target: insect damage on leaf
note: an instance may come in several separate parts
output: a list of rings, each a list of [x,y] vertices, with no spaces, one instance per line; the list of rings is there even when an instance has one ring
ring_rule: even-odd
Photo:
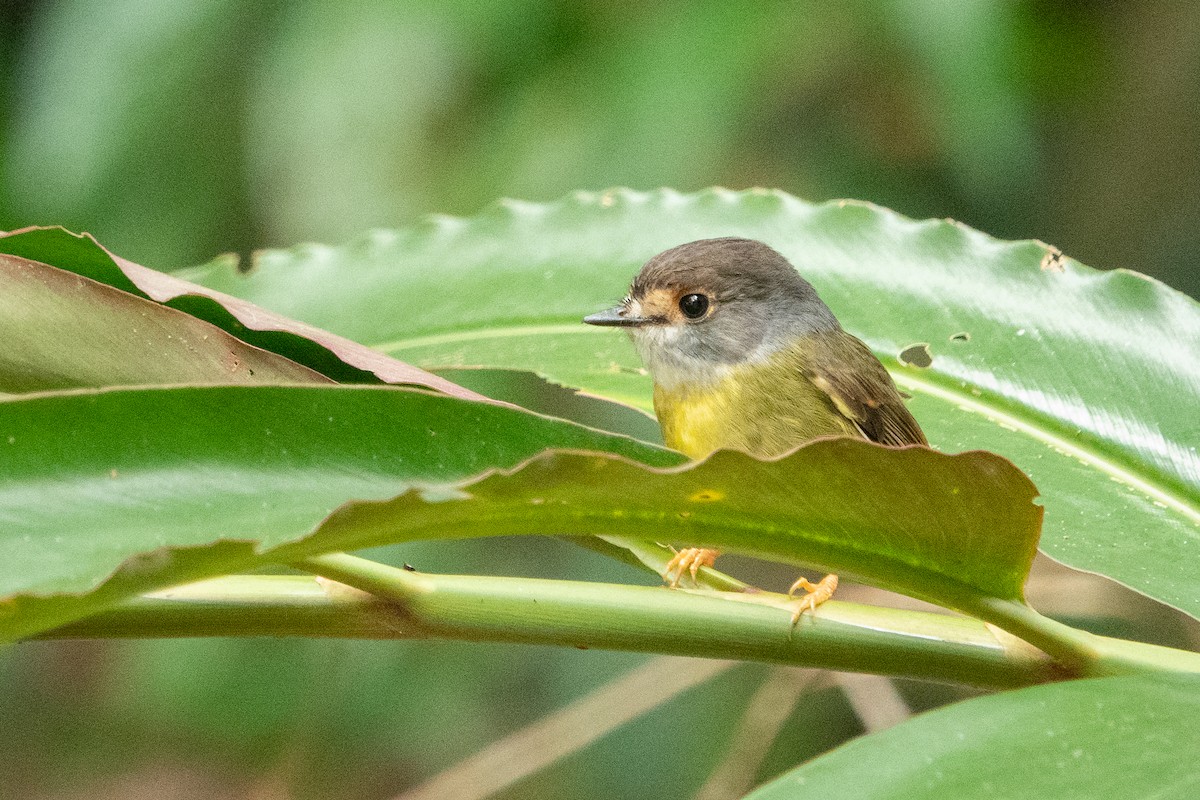
[[[930,367],[933,362],[928,343],[915,343],[902,350],[898,357],[901,362],[905,365],[923,369]]]
[[[1063,253],[1057,248],[1051,245],[1046,245],[1047,250],[1040,262],[1040,270],[1048,272],[1056,272],[1060,273],[1065,272],[1064,259]]]

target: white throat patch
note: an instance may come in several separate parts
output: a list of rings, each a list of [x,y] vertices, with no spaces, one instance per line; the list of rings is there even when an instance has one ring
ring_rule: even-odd
[[[708,360],[688,355],[678,343],[684,333],[682,325],[650,325],[630,331],[633,342],[644,364],[657,384],[668,391],[683,385],[702,387],[716,383],[728,376],[733,370],[732,366],[714,363]]]

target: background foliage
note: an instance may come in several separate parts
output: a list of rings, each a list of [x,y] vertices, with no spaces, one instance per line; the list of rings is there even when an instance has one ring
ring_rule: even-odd
[[[499,195],[548,200],[577,188],[770,184],[815,200],[843,196],[873,200],[915,217],[952,216],[1003,238],[1041,237],[1095,267],[1135,267],[1196,295],[1200,162],[1200,10],[1185,3],[894,2],[631,5],[601,2],[383,2],[262,4],[63,0],[5,3],[0,18],[0,229],[50,222],[91,231],[116,252],[162,270],[199,263],[218,253],[307,240],[342,241],[370,226],[397,227],[429,211],[469,213]],[[204,641],[165,643],[32,644],[0,654],[0,729],[23,731],[0,752],[0,797],[126,796],[149,787],[190,796],[382,797],[458,760],[640,662],[637,656],[442,643]],[[731,729],[765,669],[751,664],[654,712],[503,796],[686,797],[727,749]],[[382,556],[436,570],[626,579],[625,569],[552,541],[499,541],[412,546]],[[768,777],[862,729],[840,693],[827,688],[803,700],[763,771]],[[932,706],[958,690],[903,687],[914,708]],[[826,720],[819,731],[803,726],[804,718]]]
[[[852,0],[848,2],[666,2],[643,6],[606,0],[454,0],[239,3],[232,0],[66,0],[48,3],[8,1],[0,17],[0,170],[0,229],[38,223],[90,231],[123,256],[162,270],[202,262],[217,252],[306,241],[340,242],[371,226],[394,227],[427,212],[472,213],[499,195],[546,201],[576,189],[771,185],[813,201],[843,196],[871,200],[916,218],[950,216],[1004,239],[1041,238],[1092,266],[1138,268],[1196,296],[1200,284],[1192,254],[1200,247],[1200,103],[1200,7],[1168,0],[1086,4],[1067,0]]]

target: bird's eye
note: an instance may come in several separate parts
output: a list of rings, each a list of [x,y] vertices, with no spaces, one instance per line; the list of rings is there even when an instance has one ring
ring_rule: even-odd
[[[679,307],[684,316],[690,319],[698,319],[704,316],[709,307],[709,300],[706,295],[697,293],[683,296],[679,301]]]

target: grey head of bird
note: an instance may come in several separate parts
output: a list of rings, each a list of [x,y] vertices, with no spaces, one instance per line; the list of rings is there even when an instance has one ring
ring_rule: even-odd
[[[588,324],[625,327],[655,383],[668,389],[681,384],[705,384],[721,379],[737,366],[762,361],[805,335],[840,330],[838,321],[813,288],[779,252],[756,240],[730,237],[691,241],[660,253],[647,261],[633,281],[629,292],[616,307],[584,318]]]

